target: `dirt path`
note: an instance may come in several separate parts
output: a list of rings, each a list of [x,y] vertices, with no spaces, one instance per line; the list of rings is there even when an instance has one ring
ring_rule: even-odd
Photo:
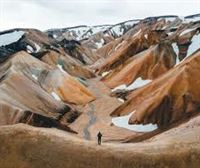
[[[111,122],[112,118],[109,114],[120,105],[122,103],[115,98],[110,96],[110,89],[103,84],[102,82],[97,79],[92,79],[87,81],[89,85],[88,89],[95,95],[96,99],[90,103],[89,102],[86,106],[80,107],[80,109],[79,110],[83,112],[71,125],[70,123],[70,128],[78,132],[77,136],[82,138],[86,140],[89,140],[96,141],[96,136],[99,131],[103,134],[102,141],[120,141],[130,136],[134,135],[136,134],[132,131],[114,126]]]
[[[89,121],[88,123],[83,130],[84,136],[83,134],[84,139],[89,140],[91,140],[91,135],[89,130],[89,126],[90,127],[96,122],[97,118],[94,114],[95,112],[95,104],[93,103],[89,103],[89,108],[90,108],[88,112],[87,111],[88,118],[89,116]],[[99,89],[96,89],[98,88],[92,86],[92,88],[89,88],[93,90],[93,93],[95,93],[96,97],[101,97],[101,93],[100,93]]]
[[[84,139],[89,140],[91,139],[91,136],[89,131],[89,127],[95,123],[97,119],[95,115],[94,116],[94,111],[95,107],[94,109],[94,104],[90,103],[89,106],[90,109],[87,114],[89,118],[89,122],[88,123],[83,130],[84,136],[83,135]]]

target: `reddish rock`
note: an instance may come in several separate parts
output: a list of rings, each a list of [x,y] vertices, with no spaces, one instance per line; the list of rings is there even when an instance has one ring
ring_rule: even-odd
[[[200,52],[196,52],[195,54],[189,57],[184,61],[175,67],[145,86],[132,92],[128,97],[128,101],[126,102],[114,111],[112,113],[113,116],[123,115],[135,111],[128,123],[145,123],[143,124],[152,123],[156,123],[161,126],[166,126],[181,119],[198,111],[200,100],[199,94],[198,83],[200,83],[198,75],[200,71],[199,61],[200,63]]]
[[[150,79],[152,80],[156,78],[162,74],[166,72],[175,65],[176,55],[174,52],[172,47],[168,44],[164,43],[160,43],[160,44],[155,45],[144,51],[130,58],[126,61],[120,66],[116,68],[102,79],[103,82],[111,88],[113,88],[119,85],[124,84],[128,85],[135,81],[136,79],[140,77],[143,79]]]

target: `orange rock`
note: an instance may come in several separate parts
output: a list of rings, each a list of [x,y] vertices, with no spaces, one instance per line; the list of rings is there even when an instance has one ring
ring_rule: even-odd
[[[111,115],[115,116],[127,114],[135,110],[136,110],[128,122],[133,123],[156,123],[161,126],[166,125],[179,120],[192,114],[197,111],[199,107],[200,98],[199,87],[200,81],[199,76],[200,68],[199,64],[200,60],[200,52],[198,51],[175,67],[145,86],[132,92],[128,97],[128,101],[115,110],[113,111]]]
[[[121,64],[125,61],[130,57],[138,53],[143,50],[148,48],[148,45],[142,33],[135,36],[134,36],[130,39],[129,39],[123,43],[123,47],[121,47],[110,55],[105,61],[99,68],[99,72],[101,73],[105,71],[107,71],[113,69]]]
[[[162,43],[155,45],[144,51],[130,58],[120,66],[116,68],[101,80],[111,88],[113,88],[119,85],[124,84],[128,85],[135,81],[136,79],[140,77],[143,79],[154,79],[166,72],[172,67],[174,66],[175,62],[176,55],[173,50],[173,49],[169,44],[165,43]]]
[[[50,51],[43,55],[41,59],[44,62],[50,65],[54,66],[58,66],[58,65],[62,66],[63,69],[71,75],[74,76],[85,78],[91,78],[95,76],[88,68],[84,67],[74,59],[68,55],[67,54],[63,54],[63,55],[51,50]]]
[[[43,117],[55,124],[59,125],[57,120],[66,113],[73,114],[77,115],[75,111],[71,106],[70,103],[75,104],[85,104],[95,99],[91,92],[74,78],[65,72],[49,65],[33,57],[26,52],[22,51],[15,54],[5,62],[1,64],[0,71],[1,80],[0,83],[0,108],[4,110],[1,113],[2,118],[0,124],[11,124],[20,122],[20,120],[24,120],[34,114],[33,120],[34,119]]]

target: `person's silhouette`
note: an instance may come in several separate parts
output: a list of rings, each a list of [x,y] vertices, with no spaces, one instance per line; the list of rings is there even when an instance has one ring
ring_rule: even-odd
[[[98,145],[101,145],[101,139],[103,135],[102,135],[100,131],[99,131],[97,135],[98,141]]]

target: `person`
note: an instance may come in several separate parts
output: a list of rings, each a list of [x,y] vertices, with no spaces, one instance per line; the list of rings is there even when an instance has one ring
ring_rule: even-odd
[[[97,135],[98,141],[98,145],[101,145],[101,139],[103,135],[102,135],[100,131],[99,131]]]

